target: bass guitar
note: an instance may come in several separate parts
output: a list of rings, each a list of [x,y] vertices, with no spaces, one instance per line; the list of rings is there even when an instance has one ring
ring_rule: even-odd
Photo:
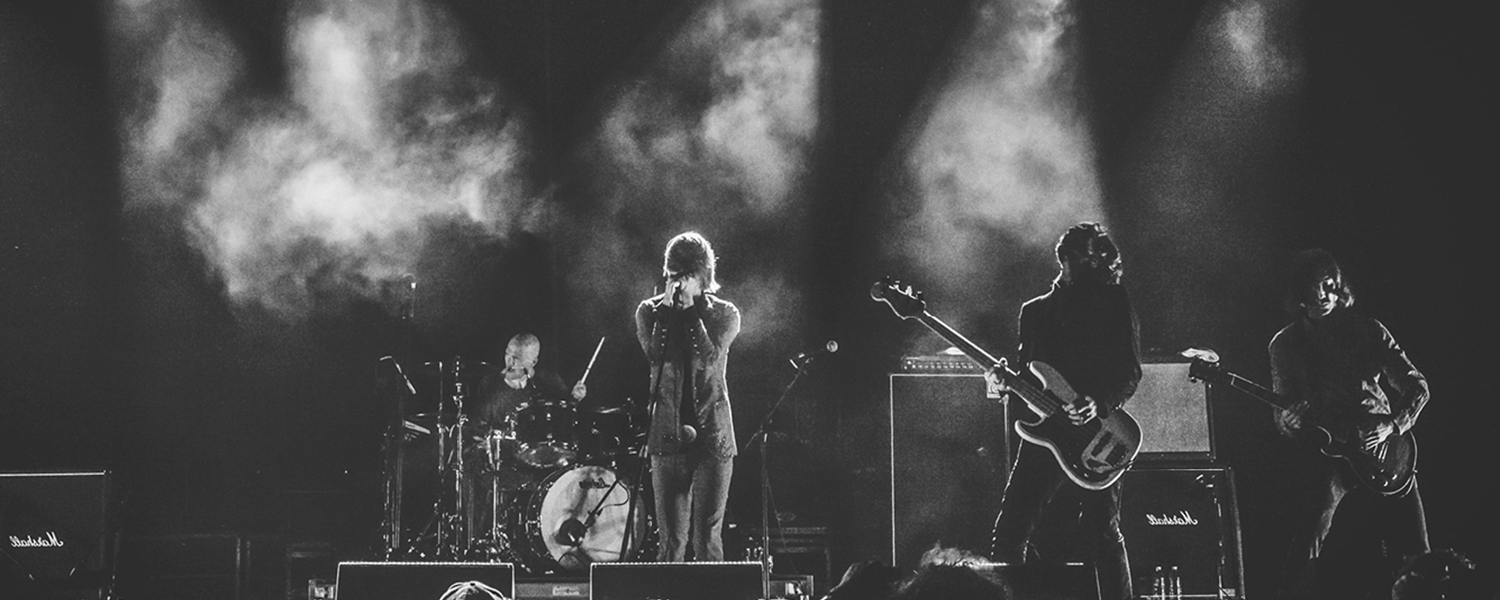
[[[1016,430],[1024,440],[1049,449],[1068,478],[1081,487],[1092,490],[1106,489],[1118,480],[1133,462],[1140,448],[1141,431],[1137,422],[1122,409],[1114,409],[1109,415],[1075,425],[1068,417],[1067,409],[1081,397],[1053,367],[1041,361],[1032,361],[1026,374],[1012,370],[1004,359],[996,358],[928,312],[922,294],[901,286],[899,282],[886,277],[875,284],[870,292],[873,299],[885,302],[902,319],[916,319],[959,349],[972,360],[995,373],[1040,418],[1034,421],[1017,421]]]
[[[1413,486],[1417,451],[1414,435],[1410,431],[1397,435],[1388,436],[1385,440],[1368,448],[1350,431],[1337,435],[1327,427],[1309,422],[1304,428],[1313,444],[1325,455],[1345,461],[1362,484],[1375,493],[1386,496],[1404,495]],[[1210,350],[1189,349],[1180,353],[1192,360],[1189,370],[1190,380],[1226,385],[1279,409],[1291,411],[1293,402],[1283,396],[1241,376],[1221,368],[1217,354]]]

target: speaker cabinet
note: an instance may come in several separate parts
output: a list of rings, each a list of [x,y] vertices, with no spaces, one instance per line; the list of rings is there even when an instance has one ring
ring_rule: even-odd
[[[1215,466],[1169,467],[1136,467],[1125,474],[1122,504],[1122,531],[1126,541],[1136,593],[1143,595],[1166,592],[1158,589],[1158,567],[1164,576],[1175,570],[1181,597],[1244,598],[1240,534],[1234,479],[1228,467]]]
[[[438,600],[454,584],[459,582],[478,581],[501,592],[507,598],[515,598],[514,566],[507,563],[418,562],[343,562],[338,565],[336,588],[336,600]]]
[[[984,377],[976,374],[913,374],[899,373],[890,375],[892,564],[902,568],[916,568],[922,553],[936,545],[987,552],[993,523],[1010,467],[1009,430],[1004,402],[987,398]]]
[[[1142,443],[1138,461],[1187,461],[1191,460],[1212,461],[1216,457],[1206,385],[1188,380],[1189,362],[1147,362],[1142,364],[1142,378],[1133,397],[1126,403],[1126,409],[1140,424],[1142,431]]]
[[[109,474],[105,472],[56,472],[52,473],[0,473],[0,551],[0,586],[21,581],[54,583],[60,585],[103,585],[112,566],[113,535],[109,518]]]
[[[756,600],[762,596],[761,564],[757,562],[725,562],[721,563],[595,563],[591,566],[590,583],[590,600],[653,600],[665,598],[676,600]]]

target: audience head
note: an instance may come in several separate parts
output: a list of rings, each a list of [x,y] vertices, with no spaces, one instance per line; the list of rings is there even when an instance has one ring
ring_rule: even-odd
[[[936,546],[924,554],[918,571],[899,587],[893,598],[900,600],[1010,600],[1009,590],[990,572],[973,568],[987,561],[983,557],[960,549]]]
[[[510,600],[504,594],[497,589],[479,581],[463,581],[452,584],[438,600]]]

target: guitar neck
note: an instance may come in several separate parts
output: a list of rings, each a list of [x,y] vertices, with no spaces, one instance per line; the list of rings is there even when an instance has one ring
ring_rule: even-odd
[[[987,369],[991,369],[1006,380],[1012,392],[1040,414],[1047,416],[1057,413],[1063,402],[1054,397],[1049,397],[1047,392],[1008,368],[1005,362],[989,353],[928,312],[924,311],[916,317],[930,329],[958,348],[967,356]]]
[[[1253,397],[1273,407],[1285,410],[1290,410],[1289,402],[1279,394],[1237,374],[1227,371],[1221,371],[1225,378],[1224,383]]]
[[[930,329],[961,350],[964,354],[984,367],[988,369],[1004,365],[1003,361],[995,357],[953,329],[937,317],[928,312],[924,311],[917,318]]]

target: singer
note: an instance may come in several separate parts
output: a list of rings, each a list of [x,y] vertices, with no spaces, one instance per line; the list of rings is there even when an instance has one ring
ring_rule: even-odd
[[[667,283],[663,293],[640,302],[635,315],[638,340],[650,363],[653,410],[648,444],[660,538],[658,561],[723,561],[724,555],[721,534],[736,450],[731,408],[725,378],[729,348],[742,327],[738,308],[714,294],[720,288],[715,276],[716,255],[707,239],[695,232],[686,232],[668,241],[662,270]]]

